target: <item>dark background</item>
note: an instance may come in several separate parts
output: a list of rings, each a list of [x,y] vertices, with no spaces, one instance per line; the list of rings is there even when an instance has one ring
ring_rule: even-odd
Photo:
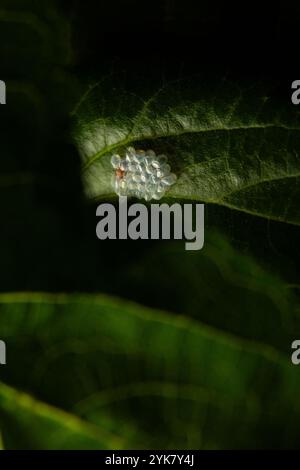
[[[75,44],[80,64],[92,68],[103,59],[120,61],[126,68],[131,60],[133,68],[140,64],[143,68],[159,66],[174,72],[181,68],[196,72],[201,71],[206,67],[221,73],[225,71],[237,74],[270,75],[274,78],[286,78],[291,72],[292,76],[297,71],[298,41],[298,28],[300,16],[300,3],[290,1],[264,2],[226,2],[222,0],[211,1],[179,0],[157,0],[149,2],[133,0],[111,2],[79,1],[70,3],[67,12],[73,16],[75,23]]]

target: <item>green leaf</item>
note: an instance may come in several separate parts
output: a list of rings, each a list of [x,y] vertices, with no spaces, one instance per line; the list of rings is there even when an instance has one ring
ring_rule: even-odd
[[[27,81],[42,77],[46,78],[46,73],[52,73],[54,67],[68,64],[71,60],[72,56],[71,43],[71,31],[69,23],[58,11],[55,0],[45,0],[41,3],[34,0],[1,0],[0,13],[0,42],[1,64],[2,74],[8,71],[10,76],[26,77]]]
[[[109,291],[157,308],[162,308],[181,314],[254,342],[266,343],[286,354],[290,353],[289,346],[295,337],[295,332],[300,331],[300,318],[299,299],[280,277],[262,267],[248,254],[241,253],[230,244],[228,239],[216,232],[207,231],[205,237],[205,248],[199,252],[191,253],[184,251],[183,242],[161,242],[148,249],[136,260],[119,267],[119,275],[122,280],[121,286],[117,285]],[[112,273],[110,280],[111,285],[114,286]]]
[[[0,109],[1,171],[3,177],[0,181],[0,188],[7,188],[11,182],[14,187],[24,185],[31,186],[37,182],[49,187],[50,181],[41,176],[41,162],[46,160],[47,152],[51,153],[51,159],[53,160],[54,135],[57,142],[67,117],[77,89],[77,81],[66,71],[72,59],[70,23],[58,9],[56,0],[46,0],[39,2],[32,0],[2,0],[0,7],[0,39],[1,79],[5,80],[7,104]]]
[[[20,294],[4,294],[0,298],[1,311],[0,320],[1,337],[7,342],[7,365],[1,369],[2,380],[9,385],[32,393],[38,399],[50,404],[51,425],[59,419],[52,407],[60,408],[101,429],[118,436],[126,448],[281,448],[297,446],[298,440],[297,424],[300,417],[298,394],[300,382],[298,370],[287,357],[266,344],[253,343],[189,319],[103,296],[76,295]],[[29,418],[33,408],[31,399],[26,398],[26,412],[20,413],[20,395],[5,388],[0,391],[0,417],[5,448],[38,448],[80,446],[67,435],[67,444],[60,442],[60,432],[52,428],[53,441],[48,444],[48,433],[41,432],[40,423],[33,434],[28,432]],[[18,432],[17,436],[7,424],[11,419]],[[85,446],[94,448],[94,443],[85,441]],[[109,440],[105,445],[114,446]]]
[[[300,165],[299,110],[291,104],[288,90],[285,99],[281,99],[276,85],[268,83],[233,83],[225,79],[217,82],[200,77],[189,80],[180,80],[155,87],[143,80],[123,81],[120,76],[115,84],[114,77],[109,75],[86,91],[74,111],[74,128],[73,133],[82,157],[83,177],[87,195],[91,198],[106,197],[112,193],[111,184],[112,169],[110,163],[111,152],[122,152],[127,145],[147,148],[167,154],[172,168],[179,178],[167,195],[175,199],[191,199],[225,206],[256,215],[296,224],[300,224],[300,213],[297,201],[300,195],[299,172]]]
[[[1,411],[0,424],[3,430],[3,434],[6,445],[6,448],[19,450],[31,448],[43,450],[58,450],[65,449],[69,450],[90,449],[101,449],[115,446],[121,449],[122,445],[121,440],[111,435],[107,434],[95,426],[60,410],[40,402],[25,394],[18,392],[12,388],[0,382],[0,407]]]

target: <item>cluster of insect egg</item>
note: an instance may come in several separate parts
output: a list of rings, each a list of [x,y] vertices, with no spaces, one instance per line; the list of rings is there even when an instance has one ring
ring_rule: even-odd
[[[116,193],[120,196],[133,196],[148,201],[152,199],[161,199],[165,193],[175,182],[177,178],[175,174],[171,173],[171,169],[168,163],[166,155],[156,155],[154,151],[150,150],[145,151],[141,150],[136,151],[132,146],[126,149],[125,155],[122,159],[118,154],[111,157],[111,164],[115,170],[115,174],[113,178],[113,186]]]

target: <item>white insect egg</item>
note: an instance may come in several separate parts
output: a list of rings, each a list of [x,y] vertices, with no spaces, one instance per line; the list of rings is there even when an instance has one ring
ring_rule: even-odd
[[[175,174],[172,173],[168,175],[163,177],[162,182],[169,186],[170,186],[175,183],[175,182],[177,178]]]
[[[152,162],[152,166],[156,169],[160,168],[160,164],[158,160],[153,160]]]
[[[118,168],[121,162],[121,157],[118,155],[113,155],[111,158],[111,163],[114,168]]]
[[[165,155],[156,155],[153,150],[135,150],[134,147],[128,147],[123,158],[118,155],[112,155],[111,159],[111,163],[115,171],[112,183],[115,192],[120,196],[132,196],[149,201],[153,199],[157,200],[162,198],[167,190],[175,183],[177,178],[175,174],[170,172],[171,170],[170,166],[167,162],[168,160]]]

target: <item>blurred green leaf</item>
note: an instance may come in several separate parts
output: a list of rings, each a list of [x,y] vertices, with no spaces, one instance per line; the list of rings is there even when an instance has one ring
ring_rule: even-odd
[[[182,242],[160,242],[147,250],[137,260],[119,267],[119,275],[122,280],[121,286],[111,282],[110,292],[141,302],[156,308],[161,308],[185,315],[212,326],[252,341],[266,343],[283,352],[289,354],[289,346],[294,338],[295,332],[300,331],[300,316],[299,299],[292,290],[278,276],[259,265],[250,255],[241,253],[223,236],[216,232],[206,230],[204,250],[192,253],[184,251]]]
[[[38,2],[34,0],[1,0],[0,11],[0,44],[1,66],[2,72],[21,77],[23,77],[30,73],[26,80],[32,80],[38,78],[45,77],[46,73],[51,73],[54,67],[70,63],[72,56],[70,24],[58,10],[56,0],[43,0],[43,2]]]
[[[88,449],[101,449],[109,447],[115,447],[122,448],[121,440],[112,435],[104,432],[92,424],[83,421],[67,413],[33,399],[33,398],[23,393],[18,392],[12,388],[0,382],[0,402],[1,414],[0,423],[2,427],[6,448],[17,450],[31,448],[45,450],[58,450],[65,449],[69,450]]]
[[[82,97],[74,111],[74,138],[82,155],[83,175],[87,195],[94,199],[112,194],[111,183],[112,168],[109,161],[112,152],[122,152],[127,145],[142,146],[168,155],[172,168],[178,176],[178,180],[168,193],[169,198],[200,200],[207,203],[214,203],[276,220],[300,224],[300,214],[297,202],[300,195],[299,174],[300,130],[299,109],[290,105],[289,96],[284,100],[279,98],[277,87],[268,83],[237,84],[227,80],[211,81],[202,77],[165,83],[155,89],[151,83],[139,79],[138,74],[136,79],[124,81],[119,77],[115,80],[114,76],[105,77],[89,89]]]
[[[71,33],[70,23],[58,9],[56,0],[46,0],[39,2],[32,0],[2,0],[0,7],[0,41],[1,77],[6,83],[7,104],[0,109],[1,169],[8,177],[13,179],[16,172],[37,175],[43,159],[55,140],[60,138],[69,112],[69,108],[76,94],[77,86],[76,80],[66,71],[72,60]],[[32,176],[28,184],[32,184]]]
[[[98,427],[120,437],[126,448],[142,447],[147,448],[280,448],[297,446],[298,440],[297,424],[300,416],[298,396],[300,380],[297,368],[291,364],[290,359],[266,343],[255,343],[206,326],[200,322],[143,307],[139,305],[103,296],[73,295],[58,295],[21,293],[2,295],[0,299],[1,308],[0,325],[1,336],[7,343],[8,363],[1,371],[3,381],[11,386],[30,392],[38,399],[74,414]],[[47,448],[48,436],[36,428],[37,433],[28,434],[28,428],[21,419],[17,437],[6,424],[8,417],[18,424],[18,400],[12,399],[10,407],[6,406],[7,400],[0,400],[0,415],[5,447]],[[62,447],[59,436],[55,437],[54,429],[52,445]]]

